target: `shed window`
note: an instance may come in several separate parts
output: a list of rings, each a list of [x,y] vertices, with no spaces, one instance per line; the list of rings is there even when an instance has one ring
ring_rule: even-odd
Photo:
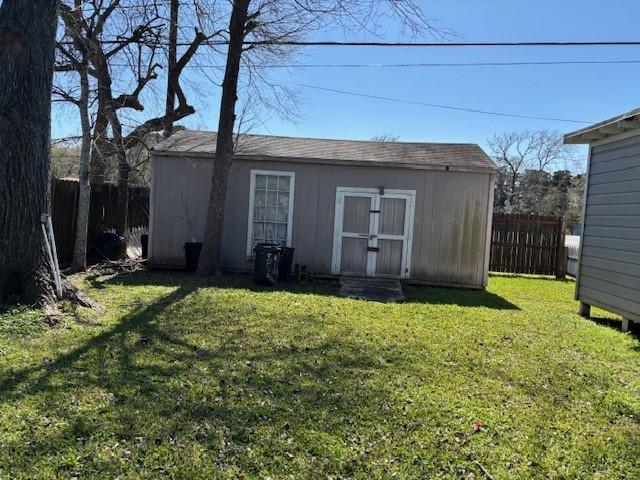
[[[272,242],[291,245],[291,235],[294,187],[295,174],[291,172],[251,170],[249,218],[247,250],[247,256],[253,256],[253,249],[256,244],[263,242]]]

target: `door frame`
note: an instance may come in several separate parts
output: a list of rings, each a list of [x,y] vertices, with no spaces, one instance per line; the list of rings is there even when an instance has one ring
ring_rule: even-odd
[[[404,223],[405,233],[402,238],[403,246],[401,268],[399,278],[404,279],[410,278],[411,270],[411,262],[415,208],[416,190],[384,189],[382,194],[380,188],[344,187],[336,187],[336,194],[334,224],[334,232],[332,256],[332,274],[340,276],[341,263],[344,213],[344,196],[371,197],[373,211],[369,221],[370,246],[377,247],[379,239],[392,239],[399,240],[396,235],[378,234],[379,225],[380,203],[381,198],[396,198],[406,200],[405,209],[405,219]],[[367,259],[367,271],[366,276],[388,277],[391,275],[375,274],[376,267],[377,252],[368,252]],[[399,276],[390,276],[396,278]]]

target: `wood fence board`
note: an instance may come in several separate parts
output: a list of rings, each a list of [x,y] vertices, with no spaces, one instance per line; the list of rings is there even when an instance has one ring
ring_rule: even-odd
[[[529,274],[553,275],[564,277],[566,270],[564,243],[564,226],[562,217],[538,216],[534,215],[494,213],[493,218],[492,238],[490,258],[490,270],[498,272]]]
[[[65,267],[70,264],[72,260],[75,236],[79,191],[79,184],[77,180],[52,179],[51,186],[51,211],[57,250],[60,264]],[[92,186],[91,190],[88,235],[88,246],[91,246],[101,231],[116,229],[117,189],[116,185],[110,184]],[[149,189],[145,187],[129,187],[128,217],[128,228],[133,229],[143,227],[148,227],[149,215]]]

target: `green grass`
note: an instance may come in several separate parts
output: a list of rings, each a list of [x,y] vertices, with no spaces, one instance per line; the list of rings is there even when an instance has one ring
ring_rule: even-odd
[[[56,328],[38,326],[38,313],[23,309],[0,311],[0,478],[274,478],[489,478],[617,478],[640,478],[640,343],[634,335],[618,333],[614,317],[589,322],[576,315],[577,305],[572,299],[573,283],[545,279],[493,276],[486,292],[410,288],[408,303],[387,305],[338,298],[334,287],[322,285],[294,286],[287,291],[255,288],[248,279],[232,277],[213,284],[180,274],[140,273],[84,282],[89,294],[110,311],[104,318],[81,321],[71,319]]]

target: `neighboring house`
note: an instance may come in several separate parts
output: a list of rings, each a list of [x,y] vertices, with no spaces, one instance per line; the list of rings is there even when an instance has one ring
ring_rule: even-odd
[[[581,312],[585,317],[590,315],[590,306],[597,306],[620,315],[624,318],[623,329],[627,329],[629,320],[640,321],[640,108],[630,112],[566,135],[565,144],[589,144],[589,156],[583,216],[583,221],[576,290],[576,297],[581,303]]]
[[[251,271],[253,267],[253,249],[256,243],[272,240],[295,247],[295,263],[306,265],[310,274],[318,276],[359,275],[364,276],[389,276],[422,283],[481,288],[487,284],[493,189],[497,168],[478,145],[330,140],[252,135],[240,135],[230,173],[225,209],[222,249],[223,268],[230,271]],[[183,243],[203,240],[216,139],[215,132],[181,131],[157,146],[152,155],[151,217],[149,254],[151,264],[160,267],[182,267],[184,263]]]

